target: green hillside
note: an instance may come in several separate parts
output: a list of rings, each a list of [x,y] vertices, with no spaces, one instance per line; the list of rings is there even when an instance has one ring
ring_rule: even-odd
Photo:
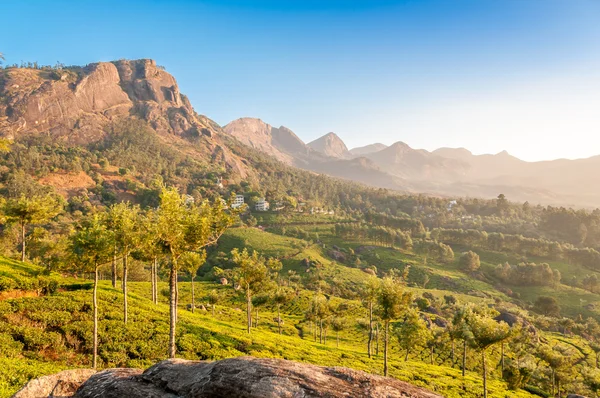
[[[184,307],[190,299],[190,283],[181,283],[180,329],[177,337],[178,355],[183,358],[212,360],[242,355],[251,355],[261,357],[275,357],[330,366],[345,366],[381,374],[381,356],[369,360],[365,351],[365,335],[353,329],[341,333],[339,349],[332,335],[325,344],[315,343],[308,332],[309,326],[302,321],[304,307],[310,299],[310,292],[302,291],[300,299],[282,309],[285,323],[283,336],[278,334],[273,308],[261,309],[259,325],[249,336],[244,329],[244,314],[232,289],[207,282],[200,282],[196,287],[200,298],[209,290],[215,288],[222,292],[223,298],[213,318],[209,311],[199,311],[193,314]],[[91,317],[90,311],[91,293],[88,286],[82,283],[76,291],[65,291],[63,287],[72,285],[72,280],[55,277],[60,286],[55,293],[38,297],[28,297],[3,300],[0,304],[0,338],[2,351],[5,355],[0,372],[0,396],[8,397],[30,378],[72,367],[84,367],[89,364]],[[162,296],[159,305],[154,305],[150,299],[150,285],[145,282],[131,282],[130,307],[130,321],[126,327],[122,321],[120,293],[112,288],[108,282],[102,282],[100,292],[100,355],[103,367],[121,366],[134,367],[146,367],[166,357],[166,344],[168,324],[167,298]],[[418,361],[403,362],[398,354],[392,356],[391,376],[425,386],[448,397],[479,397],[480,377],[471,371],[463,379],[459,369],[443,366],[431,365]],[[2,259],[1,265],[3,272],[17,272],[35,279],[36,267]],[[504,382],[494,380],[490,386],[491,396],[503,397],[506,386]],[[357,312],[361,311],[359,302],[345,300]],[[513,396],[526,397],[531,396],[524,392],[514,392]],[[161,290],[167,287],[162,283]]]

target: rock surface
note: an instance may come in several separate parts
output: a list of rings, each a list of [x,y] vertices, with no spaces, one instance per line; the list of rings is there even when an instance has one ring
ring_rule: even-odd
[[[89,369],[75,369],[73,370],[67,370],[53,375],[45,376],[32,380],[26,384],[23,388],[13,395],[13,398],[30,398],[53,397],[57,398],[62,397],[69,397],[73,396],[82,383],[89,379],[96,371]]]
[[[187,397],[191,398],[218,397],[261,398],[318,398],[364,397],[383,398],[441,398],[441,396],[398,380],[369,374],[345,368],[333,367],[323,367],[278,359],[261,359],[250,357],[240,357],[213,362],[191,361],[177,359],[163,361],[143,372],[136,369],[112,369],[89,375],[87,380],[79,388],[75,394],[71,393],[62,395],[63,397],[86,398],[127,398]],[[16,395],[17,398],[50,397],[47,389],[35,391],[30,390],[28,395]]]
[[[3,136],[14,138],[23,134],[48,134],[78,144],[93,142],[102,136],[104,127],[113,120],[132,115],[143,118],[158,132],[195,137],[204,135],[211,136],[216,130],[212,123],[196,114],[187,98],[180,94],[175,78],[165,71],[151,59],[93,63],[81,68],[76,67],[57,70],[17,68],[7,68],[0,76],[0,97],[4,98],[0,103],[0,130]]]

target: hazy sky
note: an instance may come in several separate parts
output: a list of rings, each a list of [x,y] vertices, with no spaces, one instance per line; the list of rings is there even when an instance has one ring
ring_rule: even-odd
[[[333,130],[351,147],[377,142],[389,144],[401,140],[416,148],[467,147],[475,153],[494,153],[504,150],[527,160],[585,157],[600,154],[600,0],[423,0],[387,1],[370,0],[238,1],[46,1],[0,0],[0,52],[5,53],[6,63],[35,60],[43,64],[81,64],[125,58],[154,58],[175,76],[197,111],[223,124],[242,116],[258,117],[275,126],[286,125],[307,142]]]

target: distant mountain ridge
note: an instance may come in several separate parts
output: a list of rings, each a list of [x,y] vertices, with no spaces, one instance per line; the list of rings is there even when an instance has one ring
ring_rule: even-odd
[[[377,143],[349,150],[341,138],[336,134],[331,132],[307,144],[289,129],[285,127],[270,130],[269,146],[260,147],[261,137],[258,129],[249,129],[245,127],[248,123],[247,118],[236,120],[225,126],[224,130],[252,146],[292,165],[326,174],[346,178],[376,186],[404,191],[450,196],[494,197],[503,192],[514,200],[548,204],[596,207],[600,205],[600,156],[585,159],[569,160],[562,159],[542,162],[526,162],[511,155],[505,151],[495,154],[475,155],[466,148],[440,148],[433,151],[412,148],[406,143],[399,141],[389,146]],[[285,137],[293,137],[293,146],[283,144],[277,136],[281,131],[285,131]]]
[[[330,156],[335,158],[344,159],[351,158],[352,156],[344,142],[343,142],[335,133],[331,132],[307,144],[308,146],[321,153],[327,156]]]

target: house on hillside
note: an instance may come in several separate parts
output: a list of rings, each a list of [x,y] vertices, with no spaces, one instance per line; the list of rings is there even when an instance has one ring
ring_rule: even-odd
[[[233,202],[232,207],[233,208],[238,208],[243,205],[245,204],[245,199],[243,195],[237,194]]]
[[[255,210],[258,211],[268,211],[270,206],[269,202],[264,199],[266,198],[262,198],[258,200],[255,205]]]
[[[447,207],[447,211],[452,211],[453,207],[457,205],[457,201],[455,200],[451,200],[453,201],[448,202]]]
[[[185,199],[184,201],[187,206],[192,205],[195,201],[194,197],[188,194],[185,195]]]

